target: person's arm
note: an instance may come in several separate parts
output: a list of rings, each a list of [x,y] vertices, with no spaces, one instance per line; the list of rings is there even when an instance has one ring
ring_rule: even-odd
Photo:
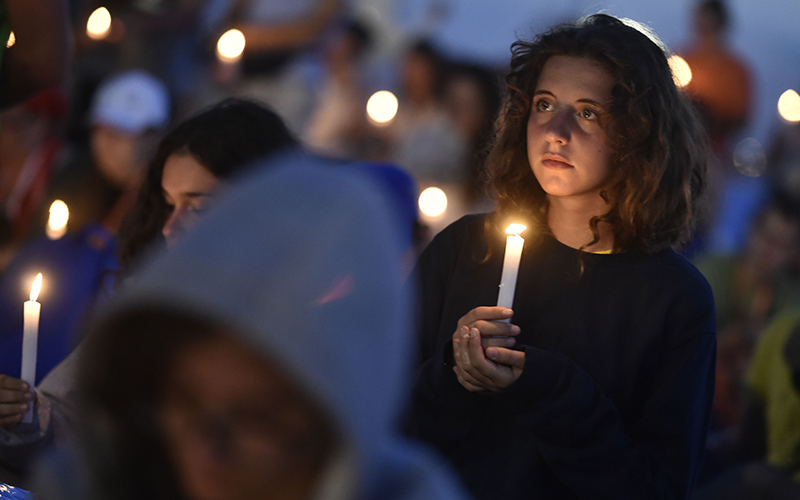
[[[6,15],[11,29],[15,36],[15,44],[6,50],[0,70],[0,107],[6,107],[20,102],[40,91],[59,84],[65,79],[69,66],[71,50],[71,42],[66,0],[4,0]]]
[[[482,397],[464,390],[452,372],[455,366],[452,343],[448,342],[443,346],[439,345],[438,334],[446,288],[450,277],[453,258],[456,253],[455,242],[458,238],[451,226],[436,236],[420,256],[409,280],[410,286],[418,286],[420,310],[418,321],[419,349],[419,362],[408,418],[408,433],[414,437],[431,442],[456,445],[474,430],[480,421]]]
[[[317,7],[305,18],[292,23],[273,25],[258,24],[244,20],[233,26],[242,32],[246,40],[245,53],[254,53],[270,51],[286,51],[305,47],[317,39],[327,27],[341,9],[341,0],[320,0]]]

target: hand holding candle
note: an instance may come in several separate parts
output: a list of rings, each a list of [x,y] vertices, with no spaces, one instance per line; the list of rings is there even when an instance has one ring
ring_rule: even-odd
[[[32,389],[35,385],[36,366],[38,343],[38,330],[41,305],[37,300],[41,288],[42,280],[42,275],[40,272],[36,277],[33,284],[30,295],[30,300],[24,302],[24,320],[22,354],[21,373],[21,379],[26,381]],[[32,422],[33,414],[33,403],[23,418],[23,423],[28,423]]]
[[[524,243],[524,239],[520,235],[527,227],[520,224],[512,224],[505,230],[508,235],[506,243],[503,266],[499,290],[497,305],[501,307],[512,308],[521,255]],[[510,320],[503,320],[507,322]]]

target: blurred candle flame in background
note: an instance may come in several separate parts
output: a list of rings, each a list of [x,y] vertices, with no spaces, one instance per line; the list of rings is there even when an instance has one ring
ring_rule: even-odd
[[[48,223],[46,229],[46,234],[52,241],[60,238],[66,233],[69,216],[69,211],[67,205],[61,200],[55,200],[50,207]]]
[[[366,109],[368,118],[375,124],[379,126],[387,125],[393,120],[397,113],[399,106],[397,98],[390,92],[385,90],[374,93],[368,100]]]
[[[671,55],[668,61],[673,77],[675,84],[680,88],[682,88],[689,84],[692,78],[692,72],[690,67],[686,61],[681,57],[677,55]]]
[[[234,62],[240,59],[246,44],[245,38],[242,32],[236,29],[230,29],[223,34],[219,39],[217,45],[217,56],[224,62]]]
[[[89,37],[95,40],[101,40],[107,37],[110,31],[112,20],[110,13],[106,7],[98,7],[90,16],[87,22],[86,32]]]
[[[445,211],[447,207],[447,196],[442,189],[435,187],[428,187],[420,194],[418,203],[421,212],[426,216],[433,218],[441,216]]]
[[[794,89],[788,89],[780,97],[777,105],[780,116],[785,120],[789,122],[796,122],[800,121],[800,96]]]

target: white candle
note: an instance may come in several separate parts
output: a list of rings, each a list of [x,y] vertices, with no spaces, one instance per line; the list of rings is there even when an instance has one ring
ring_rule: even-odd
[[[512,224],[505,230],[508,235],[506,243],[503,266],[499,290],[497,305],[501,307],[512,308],[521,255],[524,243],[524,239],[519,234],[526,229],[526,226],[519,224]]]
[[[41,287],[42,279],[42,275],[40,272],[36,277],[33,284],[30,295],[30,300],[24,302],[24,322],[22,351],[21,378],[27,382],[31,388],[35,387],[36,364],[37,358],[39,320],[41,308],[41,304],[37,300]],[[23,418],[23,422],[28,423],[32,422],[33,414],[33,403],[30,403],[28,411]]]

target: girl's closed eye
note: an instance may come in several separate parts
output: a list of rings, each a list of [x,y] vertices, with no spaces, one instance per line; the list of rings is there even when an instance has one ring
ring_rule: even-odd
[[[192,205],[188,207],[189,212],[200,215],[206,212],[209,206],[205,203],[197,205]]]

